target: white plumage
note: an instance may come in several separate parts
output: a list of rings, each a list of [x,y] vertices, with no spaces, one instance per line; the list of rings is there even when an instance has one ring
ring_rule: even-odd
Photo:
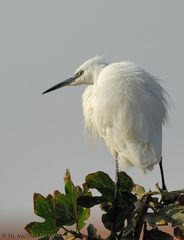
[[[107,147],[113,156],[118,160],[120,168],[123,170],[130,166],[135,166],[145,172],[153,169],[154,165],[161,161],[162,151],[162,124],[167,120],[167,94],[157,79],[131,62],[124,61],[110,64],[104,62],[102,58],[97,56],[87,61],[77,69],[73,77],[51,88],[44,92],[45,93],[67,85],[76,85],[87,84],[89,85],[83,94],[83,110],[86,127],[92,131],[96,135],[103,139]]]

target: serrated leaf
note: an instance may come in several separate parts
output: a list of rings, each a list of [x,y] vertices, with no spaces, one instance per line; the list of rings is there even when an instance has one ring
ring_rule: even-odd
[[[144,187],[138,184],[134,184],[132,191],[133,193],[134,194],[140,198],[138,199],[142,198],[143,195],[144,197],[145,192],[146,194]]]
[[[134,203],[135,207],[134,211],[130,215],[127,220],[127,225],[123,230],[122,236],[125,237],[126,237],[131,234],[134,233],[135,228],[138,222],[141,221],[144,216],[143,217],[145,205],[142,201],[138,200]]]
[[[134,204],[137,200],[136,196],[131,193],[132,192],[122,191],[123,192],[120,191],[118,195],[118,205],[120,205],[124,207],[128,207],[129,206],[134,205]]]
[[[61,226],[66,225],[70,226],[76,223],[77,231],[78,231],[85,225],[85,221],[89,218],[90,212],[90,210],[82,207],[78,205],[78,198],[84,196],[88,197],[87,196],[91,194],[85,186],[83,190],[78,186],[75,186],[71,180],[71,178],[69,170],[66,171],[65,180],[65,195],[57,191],[55,191],[54,195],[55,201],[55,205],[57,221],[57,224]]]
[[[35,193],[33,198],[34,202],[34,210],[35,214],[45,219],[50,219],[54,217],[54,211],[52,201],[49,195],[47,198],[46,198],[40,194],[39,193]]]
[[[67,169],[65,179],[65,194],[60,193],[59,191],[55,191],[53,196],[49,194],[47,197],[45,197],[38,193],[34,194],[34,210],[37,215],[45,219],[45,222],[32,222],[26,226],[26,230],[37,235],[41,234],[45,234],[47,235],[55,233],[59,230],[59,228],[65,225],[70,226],[76,223],[77,231],[79,231],[85,225],[85,221],[89,218],[90,210],[82,207],[78,205],[77,200],[79,196],[87,196],[91,194],[88,190],[87,186],[84,186],[84,190],[78,186],[75,186],[71,180],[70,172]]]
[[[90,196],[80,196],[78,199],[78,204],[83,207],[90,208],[103,202],[104,202],[103,197],[99,197],[97,196],[94,197]]]
[[[55,224],[53,220],[47,220],[43,222],[32,222],[27,225],[26,224],[25,230],[34,237],[45,237],[50,236],[58,232],[59,228],[55,226]]]
[[[124,226],[124,222],[128,215],[130,211],[130,209],[128,208],[124,208],[120,206],[118,206],[117,209],[115,218],[116,226],[116,232],[118,232],[122,230]],[[102,215],[102,221],[106,229],[111,230],[113,229],[114,221],[115,208],[113,205],[106,213]]]
[[[114,198],[115,190],[115,184],[113,180],[105,173],[101,171],[98,171],[98,172],[90,174],[86,176],[86,182],[89,188],[94,189],[96,189],[101,193],[104,200],[104,202],[113,202]]]
[[[115,197],[115,185],[114,181],[105,173],[100,171],[95,173],[87,175],[86,180],[86,184],[87,184],[89,188],[96,189],[103,195],[101,196],[97,196],[79,197],[78,202],[81,206],[86,207],[93,207],[94,205],[106,203],[114,203]],[[133,186],[133,182],[131,178],[124,172],[120,172],[119,175],[119,185],[120,185],[118,197],[118,205],[130,205],[130,203],[133,203],[136,199],[136,197],[131,193],[129,192],[131,191]]]
[[[90,214],[90,210],[91,209],[87,208],[78,207],[78,218],[77,225],[79,230],[83,228],[85,225],[85,221],[89,218]]]
[[[76,201],[78,197],[79,193],[77,186],[74,186],[73,181],[72,183],[71,178],[69,170],[66,170],[65,179],[64,177],[65,187],[65,196],[68,202],[68,204],[70,204],[75,210],[77,207],[77,201]]]
[[[78,205],[78,198],[84,196],[90,196],[91,194],[92,193],[88,192],[88,188],[84,185],[83,184],[84,189],[80,188],[79,186],[75,186],[71,180],[71,178],[69,170],[66,171],[65,180],[65,196],[69,205],[70,205],[70,210],[71,208],[73,212],[73,216],[75,217],[77,231],[81,231],[79,230],[85,225],[85,221],[89,218],[90,214],[90,209],[84,208]]]
[[[184,189],[180,190],[167,192],[168,191],[164,191],[162,194],[163,201],[169,203],[169,202],[172,203],[177,200],[177,199],[180,194],[184,194]]]
[[[133,188],[134,184],[132,178],[124,172],[122,171],[123,172],[118,172],[119,184],[121,192],[122,191],[126,191],[131,192]]]
[[[166,220],[169,219],[173,226],[180,225],[178,226],[182,226],[184,223],[184,207],[183,205],[175,204],[170,204],[166,206],[159,211],[159,213],[161,216],[165,216]]]
[[[148,223],[150,225],[154,228],[156,227],[158,223],[163,221],[166,222],[167,222],[165,216],[160,215],[156,213],[147,213],[145,217],[145,219]]]
[[[146,215],[146,219],[150,225],[151,224],[152,226],[156,226],[159,222],[164,220],[171,223],[173,227],[174,226],[180,226],[184,225],[184,207],[183,205],[175,204],[169,204],[161,209],[161,210],[156,213],[149,213]]]
[[[123,230],[122,238],[123,237],[124,238],[131,234],[131,236],[134,231],[136,224],[136,220],[132,218],[131,220]]]
[[[50,206],[50,207],[53,211],[54,213],[54,204],[53,197],[50,193],[49,195],[47,195],[46,199],[48,203]]]
[[[61,226],[65,225],[69,226],[73,225],[76,221],[76,218],[73,209],[70,204],[69,204],[65,195],[60,193],[59,191],[55,191],[54,194],[55,209],[56,219],[56,224],[57,226]]]
[[[89,224],[87,228],[88,238],[88,240],[100,240],[101,239],[100,235],[97,235],[97,229],[92,225],[94,224]]]
[[[173,240],[173,237],[169,234],[160,230],[157,227],[156,229],[152,229],[148,231],[147,229],[144,233],[144,235],[143,240]]]
[[[56,233],[59,229],[55,224],[55,219],[54,221],[55,216],[55,212],[53,204],[53,197],[50,195],[49,194],[46,198],[40,194],[36,193],[34,195],[34,210],[35,214],[45,219],[45,221],[43,222],[31,222],[30,224],[26,225],[25,229],[32,235],[39,237],[41,236],[46,237]]]

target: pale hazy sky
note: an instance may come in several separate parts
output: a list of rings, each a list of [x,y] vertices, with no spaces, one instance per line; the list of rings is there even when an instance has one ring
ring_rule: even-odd
[[[81,184],[88,173],[102,170],[114,177],[114,161],[109,153],[102,144],[93,145],[83,134],[84,123],[82,113],[81,97],[84,87],[68,87],[44,96],[40,94],[49,87],[71,76],[73,72],[83,61],[96,55],[104,55],[106,61],[132,60],[148,71],[164,80],[163,84],[170,94],[175,105],[175,110],[170,113],[171,123],[168,128],[164,128],[163,153],[166,182],[169,189],[183,188],[184,172],[184,164],[183,160],[184,150],[183,142],[184,103],[183,99],[184,77],[184,12],[184,0],[156,0],[152,1],[142,0],[137,1],[123,0],[119,1],[95,0],[91,1],[81,0],[75,1],[49,0],[0,0],[0,109],[1,113],[0,128],[1,161],[0,176],[0,233],[4,230],[5,226],[17,224],[21,227],[30,221],[36,219],[32,209],[33,205],[32,196],[35,191],[44,194],[52,193],[55,189],[63,190],[63,179],[66,167],[70,169],[75,183]],[[152,173],[145,176],[135,170],[129,172],[136,182],[144,185],[147,189],[160,180],[160,173],[157,165]]]

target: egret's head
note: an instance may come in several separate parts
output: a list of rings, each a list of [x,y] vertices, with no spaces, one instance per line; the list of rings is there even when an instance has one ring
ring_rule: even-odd
[[[44,94],[52,91],[65,86],[69,85],[73,85],[73,86],[85,84],[89,85],[94,83],[95,79],[97,79],[99,73],[102,68],[107,65],[103,60],[103,58],[99,56],[96,56],[91,59],[90,59],[85,62],[75,71],[73,76],[70,78],[50,88],[44,92],[42,93]]]

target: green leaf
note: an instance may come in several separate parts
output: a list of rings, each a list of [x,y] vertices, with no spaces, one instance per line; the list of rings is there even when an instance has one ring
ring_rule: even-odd
[[[178,225],[181,226],[184,224],[184,207],[183,205],[175,204],[168,204],[170,205],[166,206],[159,211],[159,214],[163,216],[166,216],[167,219],[165,220],[169,219],[169,220],[172,224],[174,226]]]
[[[79,194],[80,188],[78,190],[78,188],[74,186],[73,181],[72,183],[71,178],[69,170],[66,170],[65,179],[64,177],[65,187],[65,196],[68,202],[72,207],[72,208],[76,210],[77,206],[77,199]]]
[[[156,213],[147,213],[145,217],[145,219],[148,223],[150,225],[154,228],[159,225],[161,225],[158,223],[163,222],[167,223],[166,217],[162,215],[160,215]]]
[[[176,201],[180,194],[184,194],[184,189],[180,190],[172,191],[168,192],[166,191],[162,193],[162,197],[164,202],[169,203],[174,203],[172,202]]]
[[[34,236],[41,237],[39,236],[47,237],[53,234],[58,233],[56,232],[60,229],[55,225],[55,219],[54,221],[55,216],[55,212],[53,204],[53,197],[50,195],[49,194],[46,198],[40,194],[36,193],[35,193],[33,198],[34,200],[34,210],[35,214],[45,219],[45,221],[43,222],[31,222],[30,224],[26,225],[25,229],[32,235]]]
[[[134,195],[135,194],[138,198],[139,199],[140,199],[144,196],[146,192],[143,186],[142,186],[138,184],[134,184],[132,191]]]
[[[101,239],[100,235],[97,235],[97,229],[92,225],[94,224],[89,224],[87,228],[88,238],[88,240],[100,240]]]
[[[118,197],[118,205],[120,205],[124,207],[126,207],[133,206],[134,204],[137,200],[136,196],[134,195],[130,192],[125,191],[121,192],[120,190]]]
[[[59,230],[59,228],[55,226],[55,224],[53,220],[47,220],[43,222],[32,222],[27,225],[26,224],[25,230],[34,237],[47,237],[52,235],[58,232]]]
[[[130,212],[131,209],[129,208],[125,208],[118,206],[117,208],[115,220],[116,224],[116,232],[118,232],[122,230],[124,226],[124,222],[128,216]],[[111,230],[113,229],[114,221],[114,216],[115,208],[113,205],[106,213],[102,215],[102,221],[106,229]]]
[[[53,200],[50,196],[50,195],[46,198],[40,194],[39,193],[35,193],[33,198],[34,202],[34,210],[35,214],[45,219],[50,219],[54,217]]]
[[[46,198],[48,205],[49,203],[50,207],[54,213],[54,202],[53,197],[50,193],[49,196],[48,194]]]
[[[78,207],[78,217],[77,226],[79,230],[83,228],[85,225],[85,221],[89,218],[90,214],[90,210],[91,209],[87,208]]]
[[[104,202],[104,201],[103,197],[100,197],[96,196],[98,197],[94,196],[96,197],[88,196],[80,196],[78,199],[78,204],[83,207],[90,208],[94,206]]]
[[[123,172],[118,172],[119,184],[121,192],[122,191],[126,191],[131,192],[133,188],[134,184],[133,181],[130,176],[128,176],[125,172],[121,171]]]
[[[70,226],[76,223],[77,232],[78,231],[85,225],[85,221],[89,218],[90,214],[90,210],[82,207],[78,205],[78,198],[81,197],[88,197],[92,193],[88,192],[88,188],[84,185],[82,190],[79,186],[75,186],[71,180],[71,178],[69,170],[66,171],[65,180],[65,195],[60,193],[59,191],[55,191],[54,195],[55,203],[56,214],[57,220],[57,224],[60,226],[66,225]]]
[[[55,191],[54,194],[55,209],[56,219],[56,224],[57,226],[61,226],[65,225],[70,226],[76,223],[76,217],[74,211],[72,207],[69,203],[68,200],[65,195],[60,193],[59,191]]]
[[[143,240],[173,240],[173,237],[169,234],[160,230],[157,227],[156,229],[152,229],[148,231],[147,229],[144,233],[144,235]]]
[[[89,188],[94,189],[96,189],[101,193],[104,200],[104,202],[113,202],[114,200],[115,188],[115,184],[113,180],[105,173],[101,171],[98,171],[98,172],[90,174],[86,176],[86,182]]]
[[[149,213],[146,215],[146,219],[150,225],[155,226],[161,221],[165,221],[164,220],[171,223],[173,227],[174,226],[180,226],[184,225],[184,206],[174,203],[175,204],[170,204],[164,207],[159,211],[156,213]]]
[[[78,205],[77,201],[79,196],[88,196],[92,194],[88,191],[88,187],[84,185],[84,189],[80,188],[79,186],[75,186],[71,180],[70,172],[67,169],[65,177],[65,194],[60,193],[59,191],[55,191],[53,196],[49,194],[46,198],[40,194],[36,193],[34,195],[34,210],[35,214],[45,219],[45,222],[33,222],[29,224],[25,227],[28,232],[34,234],[40,235],[41,234],[47,237],[58,232],[59,228],[65,225],[70,226],[76,224],[77,233],[85,225],[85,221],[89,218],[90,210],[82,207]]]
[[[78,202],[81,206],[90,208],[94,206],[95,205],[101,204],[114,203],[115,197],[115,185],[114,181],[105,173],[100,171],[98,172],[87,175],[86,180],[86,184],[87,184],[89,188],[96,189],[103,195],[99,196],[93,196],[79,197]],[[120,172],[119,175],[119,183],[120,189],[119,187],[118,205],[127,205],[127,206],[135,202],[136,198],[131,192],[133,185],[134,185],[132,179],[124,172]]]
[[[127,220],[127,225],[123,230],[122,235],[123,237],[127,237],[129,235],[133,233],[133,235],[137,224],[137,223],[143,220],[144,214],[145,205],[142,201],[138,200],[135,203],[135,207],[134,211],[130,214]]]
[[[83,187],[83,191],[79,186],[75,186],[71,180],[71,178],[69,170],[66,171],[65,180],[65,196],[69,205],[70,205],[70,209],[72,209],[74,217],[75,215],[76,225],[77,231],[81,231],[79,230],[85,225],[85,221],[89,218],[90,214],[90,209],[84,208],[78,205],[78,198],[84,196],[89,197],[87,196],[91,196],[91,194],[88,190],[88,188],[84,183]]]

